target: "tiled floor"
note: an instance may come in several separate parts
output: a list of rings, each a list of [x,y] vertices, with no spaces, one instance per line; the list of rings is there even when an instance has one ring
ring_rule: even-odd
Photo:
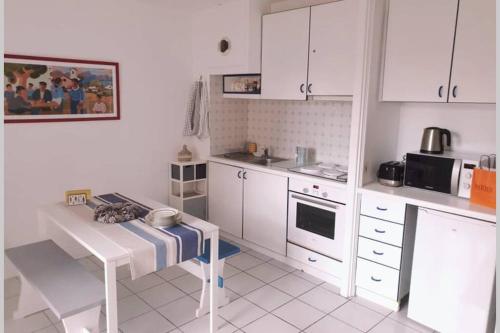
[[[220,310],[220,332],[235,332],[258,333],[264,332],[283,333],[303,332],[308,333],[357,333],[361,332],[380,333],[425,333],[433,331],[406,318],[406,309],[395,313],[357,297],[349,299],[340,296],[336,287],[325,283],[318,279],[252,250],[242,247],[242,253],[228,260],[224,272],[226,285],[231,302]],[[165,270],[133,281],[128,270],[123,268],[118,271],[119,326],[122,333],[164,333],[168,332],[203,333],[208,331],[208,316],[196,319],[195,313],[200,295],[201,281],[178,267],[172,267]],[[19,296],[19,281],[15,279],[5,280],[5,333],[23,333],[38,332],[51,333],[64,332],[62,325],[49,310],[15,321],[11,318]],[[83,265],[102,280],[102,265],[97,259],[88,257],[80,260]],[[101,317],[101,328],[105,330],[105,310]]]

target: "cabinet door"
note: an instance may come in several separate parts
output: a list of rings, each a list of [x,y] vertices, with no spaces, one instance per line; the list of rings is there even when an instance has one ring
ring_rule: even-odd
[[[243,181],[242,177],[243,169],[223,164],[210,162],[209,167],[209,221],[214,224],[219,226],[222,230],[241,238],[242,236],[242,219],[243,197]]]
[[[344,0],[327,4],[314,6],[311,7],[311,22],[309,63],[308,90],[308,95],[353,95],[353,85],[354,69],[356,58],[356,46],[358,14],[357,0]]]
[[[271,250],[284,255],[286,251],[287,193],[287,178],[261,172],[249,170],[245,170],[243,220],[243,238]]]
[[[496,45],[495,24],[495,15],[496,11],[495,0],[461,0],[458,14],[454,53],[450,89],[449,102],[461,102],[496,103],[496,85],[495,76],[496,72],[495,49]]]
[[[308,55],[310,7],[307,7],[263,16],[262,59],[262,98],[272,99],[305,100],[306,95]]]
[[[387,101],[447,102],[448,87],[449,83],[458,0],[392,0],[389,5],[383,77],[383,83],[382,100]]]

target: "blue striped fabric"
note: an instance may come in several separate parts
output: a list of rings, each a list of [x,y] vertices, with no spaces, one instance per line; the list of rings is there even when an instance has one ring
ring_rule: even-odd
[[[203,254],[205,245],[203,237],[203,231],[188,224],[182,222],[172,227],[164,228],[151,228],[152,231],[155,230],[161,231],[163,234],[175,239],[176,248],[170,248],[166,241],[154,235],[154,231],[150,233],[134,224],[130,221],[117,224],[126,229],[138,237],[154,245],[156,256],[156,270],[160,270],[171,265],[195,258]],[[136,221],[145,222],[144,217],[153,209],[149,207],[120,194],[116,193],[112,193],[97,196],[87,202],[87,206],[93,210],[100,203],[110,204],[115,203],[130,202],[135,204],[141,209],[140,216]],[[176,251],[176,263],[169,263],[167,259],[167,254],[170,251]]]

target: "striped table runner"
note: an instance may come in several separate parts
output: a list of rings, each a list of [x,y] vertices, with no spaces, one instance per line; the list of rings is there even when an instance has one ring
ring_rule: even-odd
[[[132,280],[148,274],[179,263],[185,261],[192,259],[204,253],[204,231],[202,226],[198,225],[194,226],[183,222],[171,227],[151,227],[145,223],[144,217],[153,209],[132,199],[118,193],[112,193],[96,196],[87,202],[87,207],[94,209],[97,205],[104,204],[127,202],[131,202],[141,208],[140,216],[138,219],[126,222],[109,225],[109,227],[101,229],[104,235],[119,245],[130,254],[131,262],[130,264]]]

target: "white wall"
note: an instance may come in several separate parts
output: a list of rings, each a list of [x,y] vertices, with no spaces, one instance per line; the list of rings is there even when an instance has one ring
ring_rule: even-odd
[[[400,121],[399,134],[397,139],[398,145],[396,158],[401,158],[401,156],[407,152],[419,150],[423,131],[424,128],[434,126],[449,129],[452,134],[452,150],[457,152],[488,153],[494,153],[496,150],[496,118],[495,105],[487,104],[467,104],[451,103],[447,104],[427,103],[402,103],[400,109]]]
[[[9,53],[111,61],[120,62],[121,121],[107,121],[23,124],[5,124],[6,172],[5,176],[6,206],[5,246],[9,247],[38,240],[36,208],[43,204],[62,200],[66,189],[91,188],[95,194],[115,191],[131,193],[138,192],[163,202],[167,200],[168,162],[174,158],[181,147],[184,112],[192,77],[191,64],[190,24],[186,13],[169,10],[163,1],[117,0],[89,0],[85,1],[51,0],[38,1],[22,0],[5,0],[5,51]]]

